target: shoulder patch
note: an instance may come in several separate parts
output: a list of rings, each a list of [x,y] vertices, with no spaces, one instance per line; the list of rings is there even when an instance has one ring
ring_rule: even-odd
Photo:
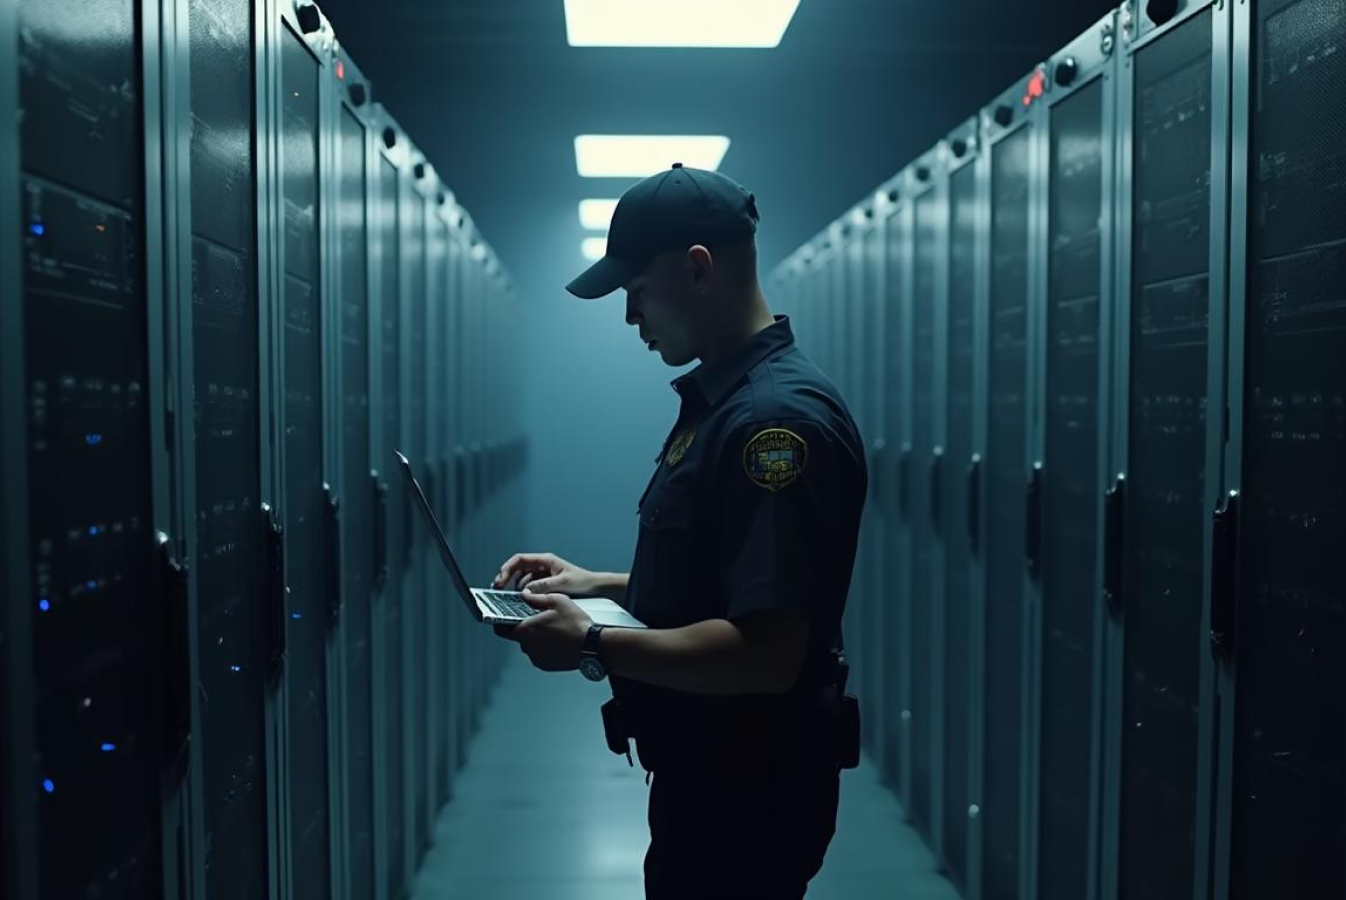
[[[666,459],[667,465],[671,467],[676,465],[682,460],[697,434],[696,427],[690,427],[679,433],[674,439],[670,445]]]
[[[808,458],[808,447],[803,438],[788,429],[772,428],[759,431],[749,439],[744,448],[743,455],[744,468],[750,480],[758,486],[773,492],[781,490],[798,479],[806,467]]]

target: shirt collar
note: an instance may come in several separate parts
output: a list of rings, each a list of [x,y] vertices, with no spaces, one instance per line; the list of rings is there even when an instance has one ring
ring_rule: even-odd
[[[712,363],[704,363],[670,383],[685,401],[687,386],[694,386],[708,407],[714,407],[757,365],[772,355],[793,346],[795,341],[788,316],[777,315],[773,324],[754,335],[729,355]]]

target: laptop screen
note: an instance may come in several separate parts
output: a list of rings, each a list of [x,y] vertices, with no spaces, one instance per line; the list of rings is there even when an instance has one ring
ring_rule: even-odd
[[[414,476],[409,461],[400,451],[394,450],[405,479],[407,491],[413,503],[420,511],[421,517],[425,522],[439,551],[444,564],[461,597],[474,617],[479,621],[483,618],[476,601],[471,592],[470,586],[453,554],[446,537],[434,514],[421,486]]]

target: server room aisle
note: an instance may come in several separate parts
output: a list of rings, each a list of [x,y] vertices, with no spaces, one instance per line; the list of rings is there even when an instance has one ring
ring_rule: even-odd
[[[643,895],[641,867],[648,840],[645,806],[647,795],[643,772],[608,752],[599,727],[598,708],[609,694],[608,685],[535,672],[520,655],[505,670],[458,781],[453,801],[441,812],[434,839],[415,884],[414,900],[580,900],[639,900]],[[878,783],[877,771],[866,761],[859,769],[843,773],[843,793],[837,833],[825,865],[809,891],[809,900],[956,900],[957,893],[934,869],[933,858],[914,832],[903,823],[902,809],[889,791]]]

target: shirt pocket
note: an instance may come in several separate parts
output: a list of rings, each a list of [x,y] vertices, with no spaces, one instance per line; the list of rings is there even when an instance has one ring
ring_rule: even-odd
[[[674,594],[699,577],[695,549],[694,519],[696,510],[695,497],[689,489],[661,485],[652,490],[643,503],[640,512],[639,553],[639,579],[643,602],[654,601],[662,607]]]

